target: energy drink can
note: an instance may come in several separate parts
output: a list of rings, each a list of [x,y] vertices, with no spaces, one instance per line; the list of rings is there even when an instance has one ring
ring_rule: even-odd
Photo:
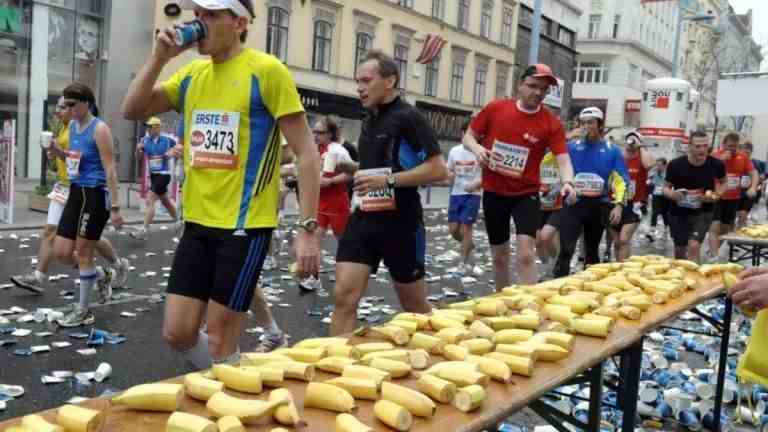
[[[207,29],[205,25],[202,21],[196,19],[185,23],[175,29],[174,42],[179,46],[186,46],[205,38],[207,34]]]

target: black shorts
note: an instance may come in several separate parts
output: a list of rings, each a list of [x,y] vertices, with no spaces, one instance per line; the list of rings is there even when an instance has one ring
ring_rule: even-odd
[[[720,200],[714,204],[714,212],[713,221],[726,225],[734,225],[737,211],[739,207],[739,200]]]
[[[539,231],[546,225],[550,225],[556,228],[559,226],[557,224],[559,219],[557,215],[560,213],[560,209],[556,210],[551,210],[547,211],[541,210],[540,213],[540,220]]]
[[[690,239],[702,243],[709,229],[710,225],[713,220],[713,212],[701,212],[699,213],[693,213],[686,215],[670,214],[669,218],[670,224],[670,231],[675,247],[686,247]]]
[[[637,224],[640,222],[640,216],[634,211],[633,207],[634,207],[633,203],[629,203],[623,208],[622,213],[621,219],[618,225],[609,225],[610,228],[616,231],[620,231],[624,225]]]
[[[150,176],[150,190],[155,194],[159,196],[165,195],[168,191],[168,185],[170,184],[171,178],[170,174],[166,174],[152,173]]]
[[[57,235],[70,240],[75,240],[80,237],[90,240],[99,240],[110,217],[111,202],[108,191],[105,186],[93,187],[83,187],[73,184],[70,189],[70,193],[57,229]]]
[[[181,239],[175,253],[167,291],[168,293],[194,298],[206,303],[212,300],[236,312],[244,312],[249,308],[261,271],[264,260],[268,252],[273,228],[246,229],[244,235],[235,235],[234,230],[206,227],[198,224],[187,222]]]
[[[510,219],[514,220],[517,235],[526,235],[535,238],[540,222],[540,217],[535,217],[541,213],[538,192],[519,196],[506,196],[486,191],[483,195],[483,209],[489,242],[493,246],[507,243],[510,239],[511,232],[510,227]]]
[[[392,279],[396,282],[405,284],[414,282],[423,278],[425,274],[425,263],[426,245],[425,230],[421,218],[400,218],[387,214],[365,213],[359,210],[350,215],[345,231],[339,241],[336,262],[349,262],[367,265],[371,268],[371,273],[376,273],[379,265],[382,260],[389,270]]]

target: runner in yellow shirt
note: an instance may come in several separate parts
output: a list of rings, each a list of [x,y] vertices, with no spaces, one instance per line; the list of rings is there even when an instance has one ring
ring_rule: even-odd
[[[37,294],[43,294],[45,284],[48,280],[48,269],[54,258],[53,242],[56,236],[57,227],[62,216],[69,193],[70,182],[68,177],[65,159],[69,144],[69,123],[73,119],[69,109],[64,103],[64,98],[60,97],[57,103],[55,114],[63,125],[56,138],[52,141],[47,149],[49,158],[55,160],[58,180],[48,196],[50,201],[47,216],[47,220],[40,237],[40,242],[35,269],[25,274],[11,276],[11,281],[18,287]],[[130,264],[126,258],[119,258],[111,244],[106,238],[102,238],[96,245],[96,250],[109,264],[109,268],[101,271],[110,273],[112,288],[123,288],[126,282]],[[74,258],[64,264],[75,265]]]
[[[185,224],[184,233],[176,252],[169,282],[163,334],[167,342],[196,367],[205,368],[213,362],[235,361],[238,357],[238,341],[247,310],[251,302],[277,219],[281,156],[280,132],[298,158],[300,197],[300,219],[296,241],[299,275],[317,274],[319,245],[315,236],[320,170],[320,162],[293,79],[285,65],[273,56],[244,47],[249,23],[254,17],[252,1],[248,0],[193,0],[196,21],[187,28],[201,36],[197,42],[178,46],[174,40],[189,33],[170,27],[158,33],[154,50],[130,86],[123,105],[126,119],[142,120],[161,112],[176,110],[183,115],[185,148],[183,157],[185,174],[183,201]],[[193,46],[207,58],[190,62],[161,84],[157,82],[163,67],[172,59]],[[273,321],[266,308],[255,316],[262,321]],[[208,334],[198,332],[204,316]]]

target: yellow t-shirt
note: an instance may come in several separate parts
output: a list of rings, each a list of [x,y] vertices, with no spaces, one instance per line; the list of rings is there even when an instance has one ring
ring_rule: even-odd
[[[287,115],[304,111],[293,79],[287,68],[276,57],[251,49],[245,49],[242,53],[224,63],[216,64],[209,60],[197,60],[181,68],[162,85],[173,106],[183,115],[185,148],[184,161],[185,177],[183,201],[185,220],[212,228],[239,229],[273,227],[277,225],[281,151],[280,136],[277,119]]]
[[[57,174],[60,182],[65,185],[69,185],[69,180],[67,172],[66,163],[63,159],[56,157],[55,160]],[[56,139],[57,144],[62,150],[67,151],[69,147],[69,125],[65,124],[59,133]]]
[[[752,326],[752,333],[746,351],[740,358],[737,368],[737,374],[739,378],[745,382],[768,386],[768,362],[765,361],[768,357],[768,310],[762,310],[758,314]]]

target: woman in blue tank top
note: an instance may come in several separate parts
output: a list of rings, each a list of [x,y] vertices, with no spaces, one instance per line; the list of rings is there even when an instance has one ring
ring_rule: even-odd
[[[119,230],[124,222],[119,212],[118,189],[110,128],[99,118],[94,95],[90,88],[80,83],[73,83],[63,90],[64,103],[73,115],[69,126],[70,144],[66,157],[66,165],[71,184],[70,194],[58,227],[54,248],[57,256],[63,263],[71,263],[73,252],[77,251],[77,262],[80,274],[80,302],[63,318],[57,322],[63,327],[75,327],[92,323],[95,319],[89,308],[91,291],[98,285],[101,303],[111,298],[111,269],[108,273],[95,267],[94,254],[108,220]]]

